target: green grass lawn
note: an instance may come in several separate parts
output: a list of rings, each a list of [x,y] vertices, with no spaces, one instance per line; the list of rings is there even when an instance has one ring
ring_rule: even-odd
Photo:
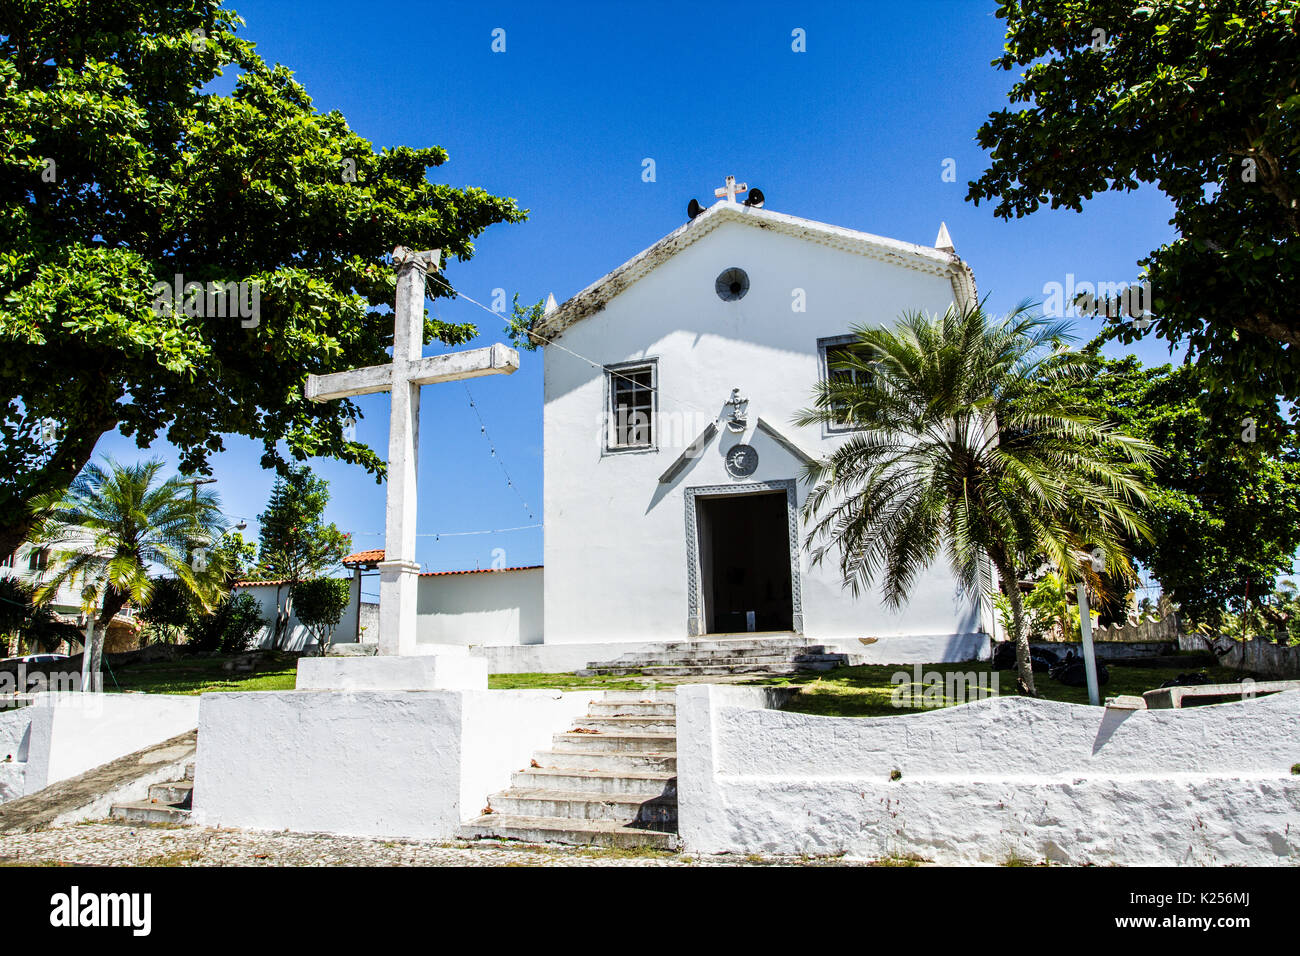
[[[798,687],[800,692],[784,709],[795,712],[828,716],[891,716],[916,712],[916,707],[896,706],[893,699],[896,689],[907,688],[930,709],[930,705],[949,706],[963,702],[949,697],[948,690],[959,688],[962,684],[949,685],[947,674],[974,674],[972,685],[990,688],[988,696],[1015,695],[1015,671],[992,672],[989,663],[966,663],[921,665],[922,684],[915,683],[915,668],[896,665],[867,665],[838,668],[832,671],[785,678],[771,678],[751,683]],[[1110,680],[1100,688],[1102,699],[1120,695],[1138,695],[1184,673],[1203,672],[1215,682],[1232,683],[1251,675],[1220,667],[1197,667],[1198,658],[1191,657],[1188,664],[1180,667],[1149,667],[1137,665],[1109,664]],[[1052,679],[1045,673],[1035,673],[1036,688],[1045,699],[1080,704],[1088,704],[1087,687],[1069,687]],[[928,684],[926,675],[931,673],[945,674],[942,689],[937,683]],[[908,676],[901,686],[892,679],[900,671]]]
[[[211,692],[291,690],[295,688],[298,654],[271,652],[260,657],[255,672],[242,674],[227,672],[223,668],[226,657],[193,657],[172,661],[137,664],[119,668],[111,673],[105,668],[104,685],[106,691],[141,692],[162,694],[194,695]]]
[[[758,679],[745,683],[795,687],[800,691],[785,709],[795,712],[828,716],[892,716],[916,712],[916,707],[896,706],[893,698],[900,685],[892,678],[901,672],[908,676],[905,683],[928,708],[962,703],[948,693],[962,685],[949,683],[946,674],[974,675],[972,685],[992,688],[990,696],[1016,693],[1014,671],[992,672],[987,662],[922,665],[922,684],[914,684],[915,668],[901,665],[865,665],[785,677]],[[106,690],[191,695],[212,692],[294,690],[298,654],[271,653],[261,656],[254,673],[236,674],[223,670],[224,658],[196,658],[132,665],[105,676]],[[1192,654],[1184,666],[1110,665],[1110,681],[1101,688],[1103,698],[1123,694],[1139,695],[1182,673],[1204,672],[1215,682],[1231,683],[1250,675],[1223,668],[1198,666],[1204,658]],[[635,677],[580,677],[571,673],[491,674],[490,689],[637,690],[654,686],[674,686],[674,680]],[[1041,673],[1035,675],[1038,689],[1049,700],[1088,704],[1086,688],[1068,687]],[[944,674],[943,685],[927,689],[925,674]]]

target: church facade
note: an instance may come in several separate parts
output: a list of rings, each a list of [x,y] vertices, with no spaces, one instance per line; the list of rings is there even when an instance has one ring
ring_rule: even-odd
[[[661,642],[748,632],[794,632],[816,642],[897,644],[900,652],[884,659],[944,660],[966,658],[993,626],[990,610],[962,594],[942,560],[920,578],[906,607],[891,611],[874,592],[856,598],[844,588],[833,560],[811,567],[803,545],[804,466],[845,440],[852,429],[793,425],[799,411],[812,405],[815,389],[856,324],[892,324],[904,310],[940,311],[975,299],[974,277],[941,229],[938,248],[911,244],[802,219],[724,199],[561,305],[551,308],[533,331],[545,357],[544,465],[545,471],[544,640],[547,645]]]

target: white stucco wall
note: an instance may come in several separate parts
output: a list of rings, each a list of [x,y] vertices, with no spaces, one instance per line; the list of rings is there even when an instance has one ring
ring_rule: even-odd
[[[0,775],[0,801],[16,798],[196,728],[198,723],[199,698],[175,695],[46,693],[38,695],[32,705],[16,711],[0,712],[0,759],[12,753],[15,760]]]
[[[268,692],[207,694],[202,696],[193,817],[202,825],[405,838],[444,839],[456,836],[459,824],[478,815],[491,793],[507,786],[512,772],[528,765],[528,758],[585,711],[596,694],[549,691],[448,691]]]
[[[1278,694],[1258,700],[1184,710],[1120,711],[1012,697],[995,698],[940,711],[885,718],[828,718],[772,711],[762,689],[696,685],[677,690],[679,826],[684,848],[698,852],[846,853],[867,858],[910,853],[943,863],[1002,862],[1012,857],[1036,861],[1152,865],[1273,863],[1300,859],[1300,779],[1290,774],[1300,716],[1300,693]]]
[[[671,258],[610,301],[602,311],[571,326],[558,338],[564,348],[545,348],[545,637],[547,644],[684,640],[688,635],[688,583],[684,493],[687,488],[801,478],[801,462],[756,426],[760,416],[812,455],[822,454],[843,438],[789,424],[796,411],[809,405],[820,373],[818,338],[847,334],[854,323],[890,324],[905,310],[945,311],[954,299],[950,279],[766,230],[727,222]],[[947,637],[980,631],[978,611],[957,596],[955,582],[942,560],[918,579],[909,605],[900,613],[886,609],[875,594],[854,601],[831,565],[810,569],[804,559],[800,573],[804,634],[812,639],[935,635],[934,647],[919,656],[940,661]],[[605,373],[571,351],[601,365],[651,358],[658,359],[658,449],[604,455]],[[735,386],[749,399],[747,431],[740,435],[723,428],[702,454],[668,485],[657,480],[712,419],[730,411],[723,406]],[[757,473],[738,482],[724,468],[725,452],[743,440],[759,452]],[[714,293],[715,277],[732,265],[745,269],[752,285],[740,301],[721,301]],[[807,312],[792,312],[792,289],[806,290]],[[797,502],[802,506],[807,487],[800,482]]]
[[[498,645],[539,645],[543,638],[543,569],[539,567],[493,571],[420,575],[417,596],[417,640],[419,644]]]
[[[277,586],[272,584],[237,585],[235,594],[251,594],[258,602],[264,624],[255,638],[254,646],[265,648],[270,646],[277,609]],[[355,577],[349,577],[349,601],[333,637],[333,643],[351,643],[356,641],[358,588]],[[282,649],[292,651],[303,651],[315,645],[315,640],[308,629],[291,612],[287,636],[282,645]],[[289,586],[285,585],[278,590],[280,603],[288,599]]]

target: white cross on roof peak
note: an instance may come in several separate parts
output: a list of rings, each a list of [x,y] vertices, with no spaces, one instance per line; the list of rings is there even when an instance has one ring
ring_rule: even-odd
[[[720,198],[726,197],[728,201],[733,204],[736,202],[736,194],[748,190],[747,184],[743,183],[737,183],[734,176],[727,176],[725,182],[725,186],[715,189],[715,197]]]

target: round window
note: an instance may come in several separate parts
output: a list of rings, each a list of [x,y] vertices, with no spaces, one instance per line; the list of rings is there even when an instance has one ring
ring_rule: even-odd
[[[722,272],[715,281],[715,293],[724,301],[734,301],[743,298],[749,290],[749,278],[745,271],[735,266]]]

